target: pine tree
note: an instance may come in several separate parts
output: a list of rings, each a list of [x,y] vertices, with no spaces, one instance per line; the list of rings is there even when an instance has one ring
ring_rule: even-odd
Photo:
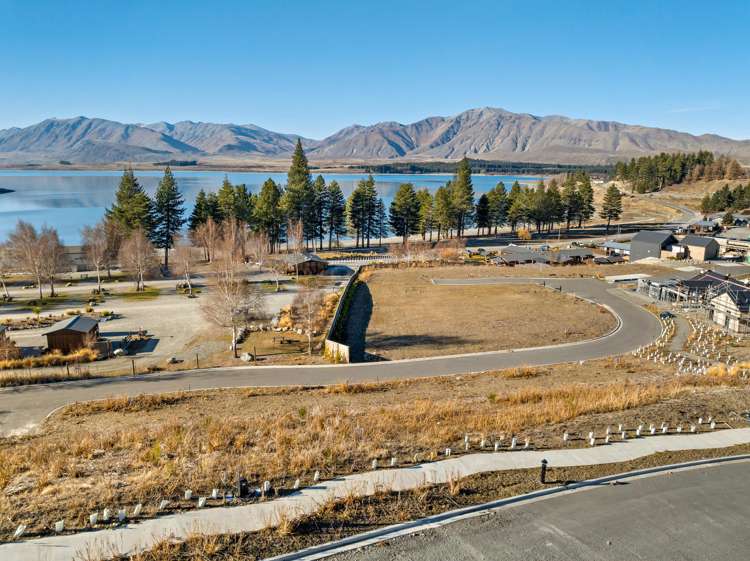
[[[462,237],[466,225],[471,224],[474,205],[474,194],[472,182],[470,165],[468,159],[464,157],[459,164],[457,170],[456,177],[452,185],[452,202],[456,220],[457,237]]]
[[[505,224],[507,217],[507,198],[505,186],[503,182],[499,182],[496,186],[491,189],[487,195],[489,204],[489,224],[491,228],[494,227],[494,234],[497,235],[499,226],[500,228]]]
[[[414,187],[411,183],[406,183],[400,185],[390,206],[389,217],[390,226],[395,234],[402,237],[404,246],[409,236],[419,231],[419,212],[420,208]]]
[[[438,227],[438,241],[442,236],[447,238],[450,234],[450,230],[454,227],[454,213],[452,201],[452,195],[451,182],[448,182],[447,184],[438,188],[435,195],[435,207],[434,211],[435,221]]]
[[[269,249],[272,253],[276,251],[283,238],[283,231],[286,221],[281,205],[282,193],[280,186],[276,184],[273,179],[269,178],[263,184],[254,206],[253,213],[253,221],[257,229],[265,233],[269,241]]]
[[[578,192],[575,178],[569,174],[563,184],[563,189],[561,194],[561,198],[563,210],[563,216],[566,222],[566,230],[570,231],[570,225],[573,220],[577,219],[581,210],[581,198]]]
[[[511,227],[511,232],[515,232],[518,222],[524,220],[526,215],[525,211],[526,211],[525,199],[522,187],[518,181],[515,180],[507,197],[507,218]]]
[[[588,174],[585,174],[577,190],[579,199],[578,220],[578,228],[581,228],[582,224],[588,221],[593,217],[595,212],[594,201],[594,192]]]
[[[622,213],[622,195],[615,185],[611,184],[608,188],[605,194],[600,212],[600,217],[607,220],[606,233],[605,235],[608,235],[610,225],[612,220],[618,220]]]
[[[142,228],[149,236],[153,228],[154,219],[153,212],[153,203],[141,186],[134,174],[132,168],[127,168],[124,172],[115,195],[115,202],[106,212],[106,217],[119,227],[125,236],[137,228]]]
[[[382,199],[378,197],[376,205],[376,230],[375,232],[379,240],[378,245],[382,247],[382,239],[388,236],[388,216],[385,205]]]
[[[490,206],[487,194],[482,194],[477,201],[475,213],[476,219],[476,225],[478,230],[478,234],[481,235],[486,228],[489,232],[490,226]]]
[[[365,223],[364,219],[365,197],[364,187],[361,181],[354,189],[347,200],[346,207],[346,213],[349,230],[355,237],[355,247],[360,247],[360,240],[364,241],[364,233]]]
[[[188,221],[188,228],[192,233],[201,225],[205,223],[209,216],[209,210],[207,197],[205,192],[202,188],[197,194],[191,215]]]
[[[418,190],[417,197],[420,205],[419,218],[419,232],[421,235],[424,241],[429,231],[429,240],[432,241],[432,234],[434,218],[434,209],[433,198],[430,192],[427,188]]]
[[[323,241],[326,233],[327,217],[329,211],[328,194],[325,181],[322,175],[318,175],[315,180],[312,187],[312,201],[310,208],[308,222],[313,225],[310,229],[313,236],[317,238],[319,243],[319,250],[323,251]]]
[[[362,210],[363,214],[363,220],[364,236],[366,240],[366,247],[370,247],[371,238],[376,235],[375,228],[377,209],[377,193],[373,176],[369,175],[367,179],[363,181],[363,206]]]
[[[346,234],[346,202],[342,191],[338,183],[334,180],[329,183],[327,187],[327,192],[328,211],[327,215],[328,249],[331,250],[332,240],[335,235],[338,247],[339,237]]]
[[[217,208],[221,221],[227,220],[235,216],[235,191],[234,187],[225,174],[225,176],[221,186],[216,194]]]
[[[154,208],[155,226],[151,236],[155,246],[164,250],[164,270],[168,271],[169,259],[169,250],[174,246],[174,239],[185,224],[184,216],[184,201],[170,168],[168,165],[159,184],[155,196]]]
[[[309,169],[308,161],[304,153],[300,139],[298,139],[292,159],[291,165],[287,177],[287,186],[284,198],[284,209],[287,215],[287,219],[291,221],[304,221],[306,204],[310,203],[312,181]]]

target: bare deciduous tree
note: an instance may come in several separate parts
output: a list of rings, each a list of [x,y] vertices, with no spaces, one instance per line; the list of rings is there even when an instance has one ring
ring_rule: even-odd
[[[241,260],[238,256],[236,238],[230,235],[220,243],[213,257],[212,264],[214,275],[214,284],[211,288],[207,297],[203,300],[201,308],[208,320],[220,327],[231,329],[232,335],[231,349],[235,358],[237,357],[237,342],[239,328],[247,323],[250,319],[265,317],[263,293],[257,288],[250,288],[246,282],[241,278]]]
[[[41,261],[43,278],[49,283],[51,297],[56,296],[55,289],[55,280],[57,275],[63,272],[68,262],[67,256],[56,229],[47,226],[43,226],[39,238],[39,242],[41,247],[42,257]]]
[[[2,287],[4,299],[9,299],[10,297],[5,280],[6,276],[10,274],[14,269],[12,257],[9,244],[0,244],[0,284]]]
[[[206,222],[197,227],[193,235],[195,244],[203,248],[206,261],[211,262],[213,258],[215,249],[222,237],[221,225],[217,223],[209,216]]]
[[[195,248],[190,244],[188,240],[175,237],[173,253],[173,261],[178,271],[185,279],[188,289],[189,296],[193,296],[192,277],[192,272],[197,261],[195,253]]]
[[[258,266],[258,271],[262,270],[269,251],[269,238],[265,231],[249,233],[246,245],[248,255]]]
[[[294,253],[302,254],[304,252],[305,248],[304,223],[300,220],[293,220],[288,222],[287,235],[287,240]],[[295,276],[299,278],[299,267],[298,263],[295,263]]]
[[[322,328],[326,320],[322,311],[322,307],[324,294],[315,281],[312,279],[302,286],[299,292],[294,299],[291,310],[293,319],[303,324],[308,340],[308,354],[312,356],[312,339],[314,332]]]
[[[125,237],[123,227],[114,220],[105,217],[104,222],[107,244],[105,265],[107,270],[108,279],[112,280],[112,269],[118,261],[120,248]]]
[[[12,259],[19,271],[26,272],[33,276],[37,284],[39,292],[39,299],[43,298],[42,288],[43,274],[42,259],[43,261],[43,254],[38,234],[34,226],[29,223],[19,220],[14,231],[9,235],[8,248]]]
[[[97,278],[97,292],[101,294],[101,271],[107,264],[109,244],[108,242],[107,229],[105,222],[101,222],[93,227],[88,226],[84,226],[81,232],[84,252],[89,263],[95,267]]]
[[[156,252],[154,247],[147,237],[143,229],[139,227],[133,231],[127,239],[121,245],[119,256],[120,263],[122,268],[133,276],[135,282],[135,286],[137,293],[145,290],[144,280],[155,268],[158,262]]]

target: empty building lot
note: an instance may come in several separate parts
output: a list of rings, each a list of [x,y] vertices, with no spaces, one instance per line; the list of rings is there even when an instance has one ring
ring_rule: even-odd
[[[616,327],[616,319],[603,308],[547,286],[533,281],[521,281],[508,284],[462,285],[459,280],[477,272],[469,267],[450,267],[439,269],[384,269],[365,273],[356,293],[350,324],[350,341],[364,337],[365,352],[371,357],[390,360],[530,347],[586,340],[608,333]],[[451,285],[434,283],[436,277],[459,279]],[[486,268],[496,275],[502,274],[502,270]]]

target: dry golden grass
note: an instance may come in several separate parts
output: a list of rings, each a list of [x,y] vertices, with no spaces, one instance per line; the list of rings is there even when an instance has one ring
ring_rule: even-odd
[[[594,338],[610,331],[617,324],[611,314],[593,304],[535,284],[508,284],[452,286],[432,284],[433,271],[445,276],[447,270],[462,271],[461,266],[436,269],[376,270],[366,283],[368,291],[358,290],[355,304],[365,308],[371,305],[362,299],[371,299],[372,312],[367,325],[365,348],[368,353],[388,359],[398,359],[538,346]],[[501,276],[504,270],[494,267],[494,276]]]
[[[458,451],[466,433],[476,438],[507,438],[511,434],[532,435],[536,447],[560,446],[561,423],[590,427],[613,422],[595,415],[616,413],[621,422],[649,414],[643,407],[666,403],[659,420],[683,421],[690,411],[697,413],[745,410],[747,397],[744,379],[721,377],[662,379],[656,366],[633,358],[528,370],[522,377],[498,373],[385,383],[343,384],[319,389],[298,388],[207,391],[132,398],[118,398],[71,406],[51,419],[43,434],[0,440],[0,536],[8,536],[20,522],[28,524],[30,533],[48,531],[54,521],[64,517],[69,528],[84,527],[89,512],[144,502],[144,515],[150,515],[161,498],[171,498],[176,506],[189,507],[178,499],[186,487],[203,496],[232,484],[235,474],[242,473],[257,485],[267,479],[276,487],[289,487],[296,476],[309,483],[315,469],[325,476],[369,469],[372,458],[426,458],[448,446]]]
[[[72,353],[65,355],[59,351],[53,351],[47,354],[36,357],[30,357],[19,359],[0,360],[0,370],[24,368],[33,368],[92,362],[98,358],[98,353],[86,347]]]

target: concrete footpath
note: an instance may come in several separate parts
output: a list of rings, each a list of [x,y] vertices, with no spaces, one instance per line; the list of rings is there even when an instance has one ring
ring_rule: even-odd
[[[394,468],[356,474],[320,483],[283,498],[244,506],[211,508],[175,514],[128,525],[119,528],[48,537],[0,545],[0,560],[5,561],[68,561],[87,556],[91,558],[130,554],[145,549],[166,538],[183,539],[192,533],[217,534],[253,531],[276,525],[280,515],[293,516],[314,512],[320,504],[332,498],[372,494],[379,490],[409,490],[425,484],[444,483],[452,479],[485,472],[538,467],[543,458],[548,460],[550,467],[590,465],[622,462],[664,451],[719,448],[750,443],[750,427],[695,434],[652,436],[588,448],[470,454],[405,468]]]

